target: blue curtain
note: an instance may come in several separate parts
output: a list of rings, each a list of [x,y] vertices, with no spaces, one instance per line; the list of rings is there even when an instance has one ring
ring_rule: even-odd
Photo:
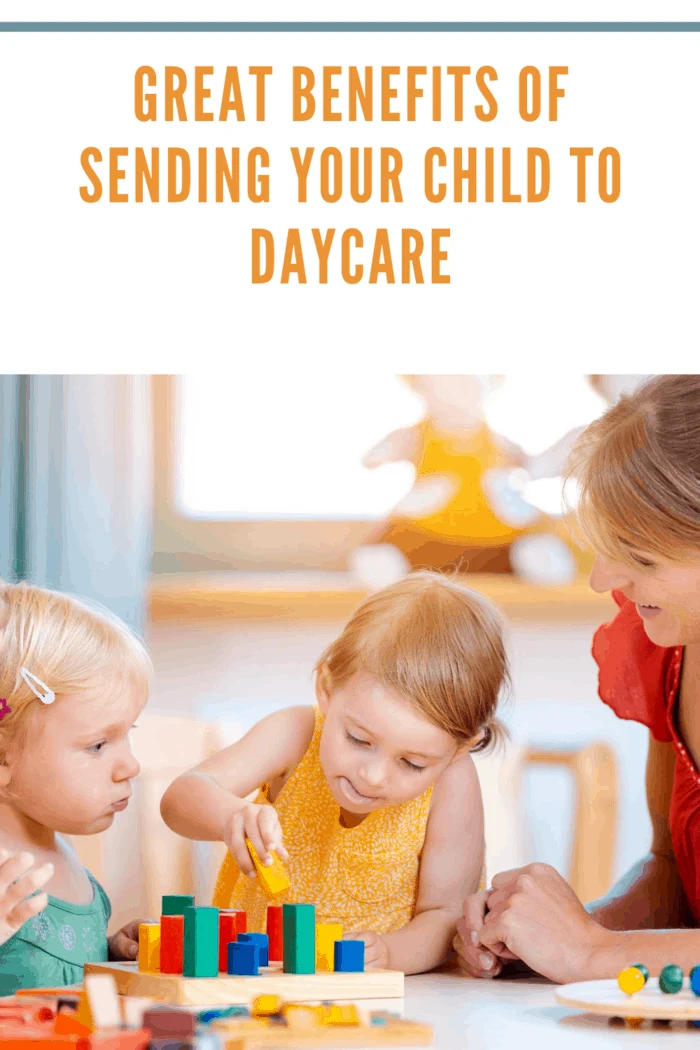
[[[0,377],[0,574],[4,579],[25,579],[33,583],[93,598],[103,603],[142,633],[145,627],[147,590],[152,554],[152,482],[153,472],[151,376],[29,376],[5,375]]]

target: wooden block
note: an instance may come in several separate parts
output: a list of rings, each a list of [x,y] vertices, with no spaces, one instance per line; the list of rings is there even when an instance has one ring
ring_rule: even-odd
[[[178,914],[164,914],[161,919],[160,970],[165,973],[182,973],[183,969],[184,934],[184,915]]]
[[[113,977],[108,974],[92,974],[84,978],[84,989],[89,1005],[93,1029],[112,1028],[118,1028],[123,1023],[116,984]]]
[[[274,995],[263,995],[255,998],[252,1003],[251,1012],[252,1016],[268,1016],[272,1014],[280,1013],[282,1009],[282,1000],[280,996]]]
[[[302,974],[313,974],[315,970],[315,906],[311,904],[283,904],[283,969],[285,973]]]
[[[272,864],[268,866],[263,865],[250,840],[246,839],[246,843],[260,880],[263,890],[268,897],[275,897],[290,888],[291,884],[287,873],[274,850],[269,851],[272,857]]]
[[[227,973],[231,975],[244,976],[255,976],[259,975],[260,955],[260,946],[254,942],[243,942],[239,941],[230,943],[228,947],[228,954]]]
[[[337,940],[334,945],[334,970],[340,972],[364,972],[364,959],[365,945],[363,941],[355,940]]]
[[[57,1036],[68,1035],[73,1035],[85,1038],[91,1034],[92,1029],[78,1019],[75,1011],[60,1010],[57,1014],[54,1021],[53,1030]]]
[[[154,1039],[170,1037],[185,1041],[195,1036],[196,1016],[189,1011],[176,1009],[172,1007],[156,1006],[145,1011],[143,1018],[143,1027],[150,1031]]]
[[[143,972],[157,972],[160,967],[160,938],[161,932],[159,923],[139,923],[139,932],[138,967]]]
[[[330,924],[316,924],[316,970],[329,972],[334,970],[334,942],[342,939],[343,933],[343,926],[334,922]]]
[[[323,1011],[323,1007],[317,1005],[311,1006],[299,1003],[288,1003],[283,1006],[282,1012],[290,1027],[297,1029],[313,1029],[320,1026]]]
[[[128,1028],[135,1029],[139,1029],[147,1027],[143,1022],[144,1013],[155,1005],[155,1001],[152,997],[132,996],[128,997],[124,996],[121,999],[123,1022]]]
[[[189,907],[185,910],[184,927],[183,977],[217,977],[219,958],[219,913],[216,907]]]
[[[363,973],[328,973],[296,974],[284,973],[276,963],[256,977],[240,977],[223,975],[210,979],[191,979],[183,976],[158,973],[140,973],[135,962],[85,963],[85,973],[105,972],[113,974],[121,995],[153,997],[175,1005],[208,1006],[227,1006],[233,1004],[249,1004],[259,994],[277,994],[287,1001],[306,1002],[399,998],[404,995],[404,974],[399,971],[369,969]]]
[[[2,1050],[84,1050],[87,1046],[86,1037],[71,1034],[57,1035],[53,1033],[50,1025],[8,1025],[2,1029]]]
[[[277,961],[282,962],[283,956],[283,938],[282,915],[282,906],[271,905],[267,907],[266,925],[266,929],[268,937],[268,957],[270,962]]]
[[[170,916],[175,915],[184,915],[185,908],[195,906],[194,896],[190,895],[164,895],[162,898],[161,914]]]
[[[238,936],[238,943],[253,943],[258,945],[260,954],[259,965],[265,967],[269,965],[269,947],[267,934],[259,933],[240,933]]]
[[[88,998],[84,989],[81,993],[77,1010],[74,1018],[91,1033],[95,1026],[93,1021]]]
[[[332,1003],[324,1009],[321,1020],[324,1025],[359,1025],[360,1021],[359,1015],[355,1004],[342,1004]]]
[[[219,911],[219,971],[226,973],[228,966],[228,944],[237,941],[239,933],[245,932],[246,920],[246,913],[232,909],[227,909]]]
[[[131,1030],[120,1027],[115,1029],[102,1029],[91,1034],[88,1041],[89,1050],[143,1050],[150,1045],[151,1035],[147,1029]]]

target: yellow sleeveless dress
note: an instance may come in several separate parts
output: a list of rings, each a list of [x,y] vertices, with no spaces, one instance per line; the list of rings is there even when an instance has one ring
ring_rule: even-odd
[[[404,927],[412,917],[416,896],[420,856],[423,847],[433,786],[415,800],[370,812],[356,828],[346,828],[340,824],[340,807],[332,796],[321,767],[319,751],[324,719],[316,707],[313,737],[298,767],[294,770],[274,803],[290,858],[286,866],[292,884],[289,890],[275,898],[274,903],[314,903],[318,922],[337,922],[349,933],[365,929],[384,934]],[[268,901],[258,882],[242,875],[232,855],[228,854],[219,872],[213,902],[216,907],[245,909],[250,931],[264,931]],[[265,786],[254,800],[260,804],[268,802]]]

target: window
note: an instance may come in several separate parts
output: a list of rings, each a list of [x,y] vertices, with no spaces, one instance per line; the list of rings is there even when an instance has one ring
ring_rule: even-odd
[[[424,413],[421,400],[395,375],[346,371],[328,375],[317,372],[295,376],[290,382],[269,383],[261,376],[236,383],[215,384],[206,376],[184,376],[178,380],[176,413],[178,440],[175,500],[180,513],[185,517],[239,521],[274,520],[381,520],[412,487],[415,470],[408,462],[390,463],[370,470],[362,465],[362,457],[389,432],[416,423]]]

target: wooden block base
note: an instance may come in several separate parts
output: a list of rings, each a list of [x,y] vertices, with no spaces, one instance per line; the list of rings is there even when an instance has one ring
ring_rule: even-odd
[[[136,962],[85,963],[85,975],[93,973],[109,973],[114,977],[119,993],[123,995],[161,998],[174,1005],[206,1006],[248,1004],[257,996],[265,994],[280,995],[284,1001],[301,1002],[401,998],[404,994],[404,972],[387,970],[371,970],[361,973],[318,972],[310,975],[282,973],[280,963],[263,969],[257,977],[219,975],[215,978],[186,978],[179,975],[139,972]]]

